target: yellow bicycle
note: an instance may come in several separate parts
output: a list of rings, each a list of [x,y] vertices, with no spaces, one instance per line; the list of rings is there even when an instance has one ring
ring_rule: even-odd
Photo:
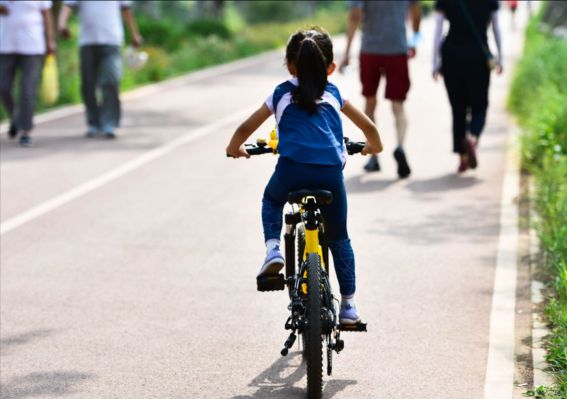
[[[257,276],[257,290],[262,291],[272,291],[288,289],[290,300],[288,308],[291,313],[285,323],[285,330],[292,330],[281,351],[281,356],[286,356],[299,335],[303,343],[303,353],[307,368],[307,396],[311,399],[321,399],[323,376],[323,343],[326,343],[327,373],[329,377],[332,372],[332,359],[333,351],[338,353],[344,349],[344,343],[340,335],[342,331],[366,331],[366,324],[339,324],[337,311],[338,301],[333,294],[329,278],[330,274],[328,248],[325,236],[325,227],[319,204],[331,204],[333,198],[332,193],[325,190],[301,190],[288,193],[288,202],[291,206],[291,210],[285,214],[285,274]],[[277,153],[277,140],[273,134],[270,140],[258,140],[256,144],[246,144],[246,150],[251,156],[268,153]],[[351,142],[345,137],[346,150],[350,155],[360,152],[365,144],[361,142]]]

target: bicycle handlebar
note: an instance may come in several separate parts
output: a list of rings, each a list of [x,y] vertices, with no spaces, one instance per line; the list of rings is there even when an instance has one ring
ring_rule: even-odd
[[[259,155],[268,153],[277,154],[277,150],[269,146],[266,141],[267,140],[259,139],[256,144],[245,144],[245,148],[249,155]],[[346,149],[348,155],[353,155],[361,152],[365,145],[365,142],[356,142],[350,141],[348,137],[344,137],[344,141]],[[231,155],[227,154],[227,157],[232,157]]]

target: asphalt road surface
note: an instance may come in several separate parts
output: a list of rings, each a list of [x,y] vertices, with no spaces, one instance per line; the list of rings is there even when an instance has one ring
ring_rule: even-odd
[[[281,50],[125,96],[123,126],[116,141],[86,140],[82,113],[73,113],[39,123],[34,133],[34,148],[23,149],[1,137],[1,369],[2,399],[43,398],[302,398],[305,391],[305,371],[295,347],[288,357],[278,355],[287,334],[283,328],[288,297],[282,292],[256,293],[254,279],[264,255],[260,218],[261,194],[277,159],[271,155],[245,160],[226,159],[224,149],[237,124],[269,95],[274,86],[287,78]],[[510,126],[505,103],[514,63],[521,51],[521,29],[508,30],[508,14],[503,16],[506,57],[505,74],[493,77],[488,122],[480,147],[479,169],[457,176],[457,157],[451,153],[450,111],[443,83],[431,81],[432,21],[423,22],[425,40],[411,64],[412,86],[407,103],[409,126],[406,150],[413,173],[409,179],[397,180],[393,156],[395,133],[390,107],[383,99],[379,104],[379,126],[385,145],[380,174],[363,173],[364,156],[350,156],[345,172],[349,203],[349,229],[356,255],[359,309],[369,326],[368,334],[344,334],[346,348],[335,360],[334,375],[325,379],[324,398],[429,398],[474,399],[484,397],[493,288],[500,229],[500,204]],[[362,107],[356,64],[349,75],[332,77],[354,103]],[[361,140],[362,134],[345,122],[347,136]],[[265,137],[274,125],[271,120],[257,134]],[[338,38],[336,45],[338,61],[345,42]]]

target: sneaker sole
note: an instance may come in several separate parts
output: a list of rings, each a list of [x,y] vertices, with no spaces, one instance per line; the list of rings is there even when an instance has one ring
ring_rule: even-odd
[[[277,258],[263,265],[259,273],[258,272],[258,276],[267,275],[274,275],[278,274],[280,270],[284,267],[284,260],[280,258]]]
[[[339,319],[339,324],[357,324],[361,322],[361,319],[359,318],[355,320],[351,319]]]

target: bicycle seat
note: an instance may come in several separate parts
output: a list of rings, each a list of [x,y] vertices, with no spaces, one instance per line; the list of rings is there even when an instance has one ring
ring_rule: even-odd
[[[322,204],[328,204],[332,203],[333,199],[333,195],[330,191],[319,189],[311,190],[304,189],[288,193],[288,202],[291,204],[297,203],[301,203],[302,199],[309,196],[312,196],[316,198],[316,201]]]

